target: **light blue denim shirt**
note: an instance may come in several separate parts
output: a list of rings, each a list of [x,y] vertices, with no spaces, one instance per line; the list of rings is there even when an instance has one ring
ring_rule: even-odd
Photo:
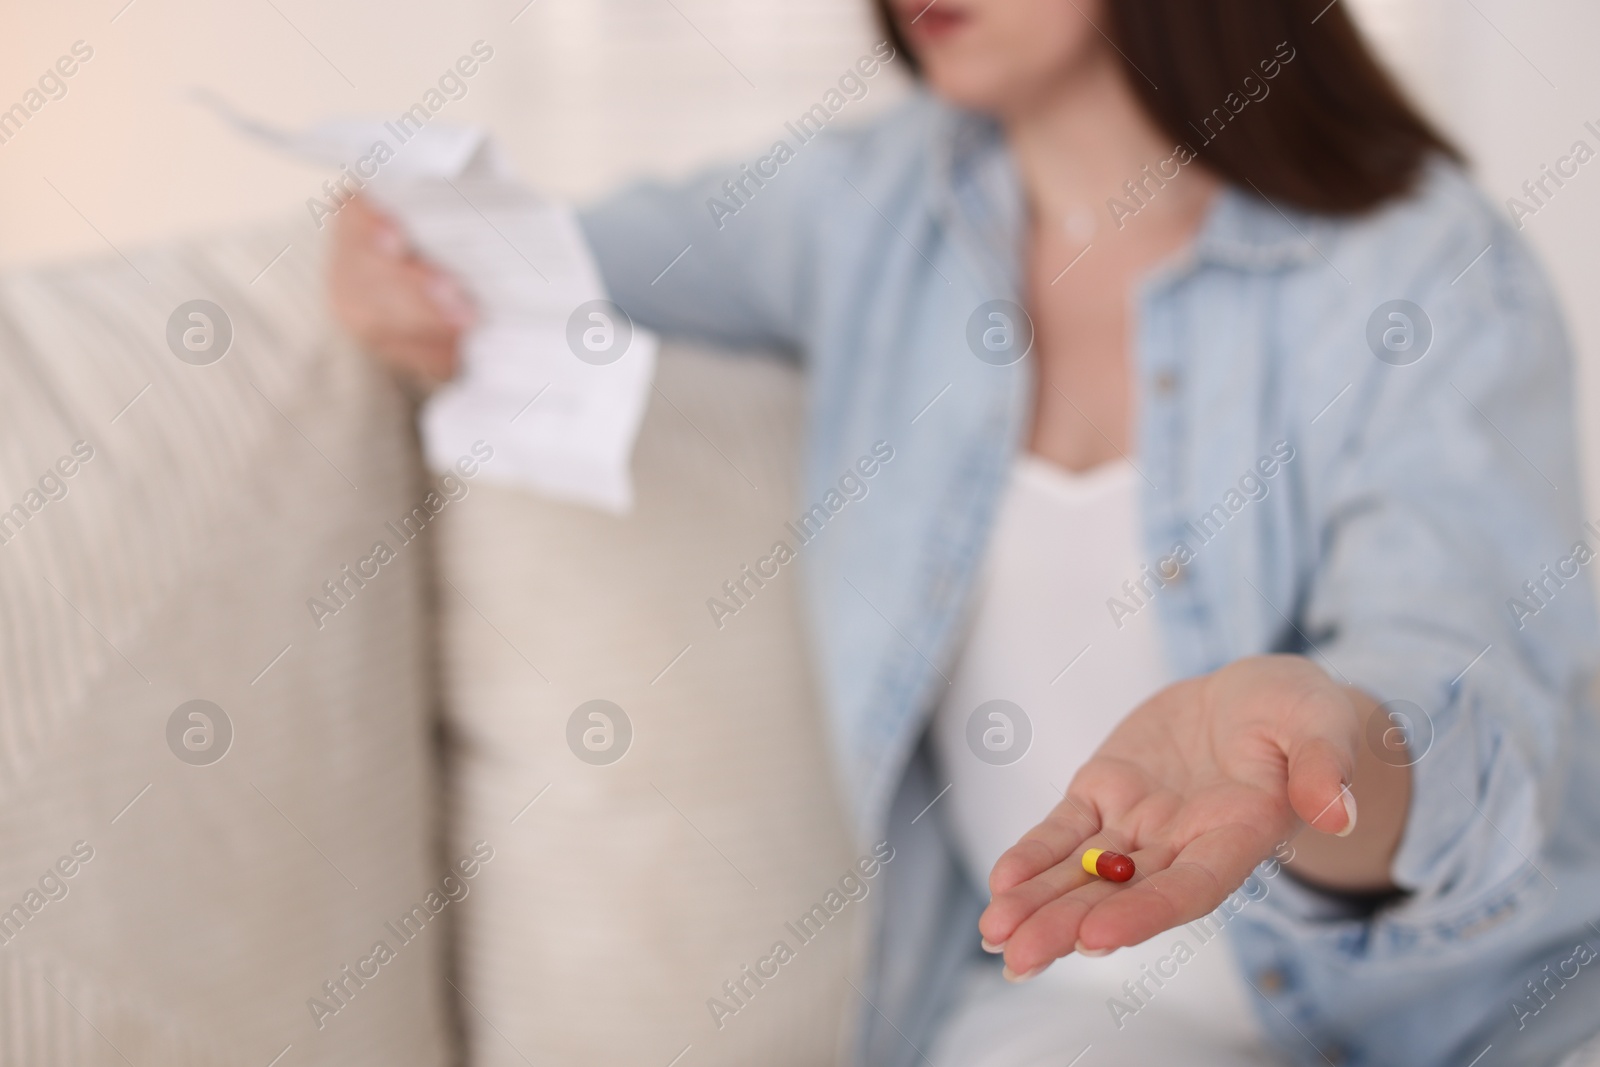
[[[1194,243],[1138,287],[1133,348],[1144,556],[1128,607],[1156,610],[1174,678],[1268,651],[1303,653],[1381,701],[1409,700],[1415,799],[1393,873],[1408,895],[1371,913],[1355,910],[1261,867],[1233,921],[1234,943],[1266,1031],[1290,1062],[1313,1064],[1544,1064],[1600,1026],[1600,960],[1585,962],[1600,945],[1600,730],[1583,697],[1599,642],[1586,565],[1600,535],[1579,516],[1569,348],[1549,286],[1521,240],[1457,170],[1437,164],[1414,195],[1363,218],[1320,218],[1231,189],[1216,199]],[[963,876],[938,817],[916,819],[943,787],[921,741],[952,664],[1002,488],[1031,414],[1032,357],[1004,366],[978,357],[987,300],[1018,300],[1025,210],[1014,165],[994,124],[919,95],[870,127],[787,141],[790,152],[712,170],[686,183],[635,187],[588,210],[582,220],[614,298],[640,323],[663,332],[798,353],[809,383],[805,494],[794,513],[825,509],[798,550],[840,774],[863,842],[887,837],[897,850],[875,912],[857,1056],[872,1067],[918,1063],[976,946],[982,891]],[[1411,348],[1392,354],[1381,333],[1406,326],[1379,308],[1394,299],[1413,302]],[[840,483],[875,446],[893,456],[843,494]]]

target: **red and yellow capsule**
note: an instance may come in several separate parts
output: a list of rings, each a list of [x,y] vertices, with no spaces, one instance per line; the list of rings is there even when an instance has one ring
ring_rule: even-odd
[[[1097,848],[1090,848],[1084,854],[1082,860],[1083,869],[1090,874],[1115,882],[1125,882],[1130,880],[1135,872],[1134,862],[1128,856]]]

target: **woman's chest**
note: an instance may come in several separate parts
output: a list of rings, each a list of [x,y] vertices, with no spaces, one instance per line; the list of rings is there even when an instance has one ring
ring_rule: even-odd
[[[1071,471],[1083,471],[1118,458],[1129,452],[1136,397],[1130,377],[1131,292],[1142,266],[1129,247],[1104,239],[1082,243],[1042,227],[1031,242],[1024,266],[1024,301],[1034,327],[1036,384],[1029,449]]]

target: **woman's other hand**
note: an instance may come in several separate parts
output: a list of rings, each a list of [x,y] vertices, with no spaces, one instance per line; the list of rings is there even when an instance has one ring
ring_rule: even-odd
[[[1389,871],[1408,812],[1411,776],[1403,758],[1373,752],[1364,740],[1365,726],[1377,704],[1361,691],[1335,683],[1320,668],[1302,657],[1281,655],[1244,658],[1212,674],[1171,685],[1132,712],[1075,776],[1061,805],[998,860],[990,877],[991,902],[978,923],[985,942],[1003,947],[1009,977],[1027,977],[1072,951],[1096,955],[1134,944],[1214,911],[1275,848],[1307,826],[1317,831],[1297,841],[1292,867],[1300,877],[1336,890],[1375,891],[1392,888]],[[1138,873],[1126,884],[1096,879],[1079,864],[1087,846],[1131,855]],[[1362,798],[1358,831],[1356,794]]]
[[[462,332],[471,326],[475,315],[470,301],[455,279],[420,258],[408,245],[399,224],[358,195],[336,214],[329,264],[329,297],[336,318],[362,345],[400,373],[432,386],[453,377],[458,367],[458,345]]]

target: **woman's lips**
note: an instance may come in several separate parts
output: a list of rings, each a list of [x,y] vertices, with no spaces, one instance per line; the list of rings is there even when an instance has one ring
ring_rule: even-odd
[[[905,27],[908,35],[929,39],[941,38],[954,32],[968,21],[968,15],[955,5],[944,0],[913,0],[912,4],[902,10],[906,11]]]

